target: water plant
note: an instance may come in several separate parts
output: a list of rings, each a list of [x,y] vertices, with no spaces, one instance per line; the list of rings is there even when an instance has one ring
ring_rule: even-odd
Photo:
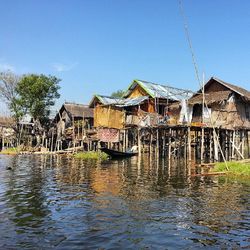
[[[1,151],[0,150],[0,154],[11,155],[15,155],[19,153],[19,150],[17,148],[13,147],[12,148],[8,148],[4,149]]]
[[[99,160],[104,161],[108,159],[108,155],[107,154],[103,152],[89,151],[87,152],[81,152],[74,154],[74,158],[78,159],[91,160]]]
[[[250,179],[250,162],[246,161],[242,161],[236,162],[238,161],[233,161],[231,162],[227,162],[228,169],[228,171],[225,163],[217,163],[214,168],[213,171],[218,172],[225,172],[229,175],[240,176],[245,177],[249,177]]]

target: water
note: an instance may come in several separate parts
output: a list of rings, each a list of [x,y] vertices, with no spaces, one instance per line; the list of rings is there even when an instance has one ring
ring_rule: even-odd
[[[139,161],[136,157],[128,160],[110,161],[103,163],[93,163],[62,157],[30,156],[19,156],[15,157],[1,156],[0,161],[0,249],[127,249],[196,249],[205,248],[209,249],[250,248],[250,183],[234,181],[221,177],[203,177],[189,178],[186,170],[181,163],[172,164],[170,168],[164,160],[156,161],[145,157]],[[11,167],[12,171],[5,168]]]

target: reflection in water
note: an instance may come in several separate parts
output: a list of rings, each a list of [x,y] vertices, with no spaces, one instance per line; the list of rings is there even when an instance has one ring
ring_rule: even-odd
[[[211,177],[202,177],[190,178],[190,171],[182,161],[169,163],[164,159],[156,159],[151,156],[135,157],[124,160],[114,160],[103,163],[89,162],[58,156],[29,156],[7,157],[0,158],[0,227],[1,231],[0,248],[5,249],[36,248],[41,249],[57,247],[59,249],[79,248],[160,248],[164,249],[213,247],[212,248],[246,247],[250,246],[249,238],[250,208],[249,185],[231,182],[225,178]],[[13,171],[6,170],[6,166],[11,166]]]

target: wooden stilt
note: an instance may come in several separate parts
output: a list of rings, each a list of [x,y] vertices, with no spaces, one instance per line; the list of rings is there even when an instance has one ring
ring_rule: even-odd
[[[188,130],[188,160],[190,163],[192,159],[191,156],[192,158],[191,151],[191,130],[189,125]]]
[[[200,156],[201,159],[201,163],[205,162],[204,161],[204,127],[202,127],[201,130],[201,158]]]
[[[141,131],[139,127],[138,129],[138,148],[139,158],[141,155]]]

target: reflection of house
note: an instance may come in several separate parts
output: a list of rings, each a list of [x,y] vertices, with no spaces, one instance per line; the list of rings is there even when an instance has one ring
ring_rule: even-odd
[[[220,126],[224,128],[250,128],[250,92],[244,89],[234,85],[225,82],[217,78],[212,77],[204,86],[205,99],[208,109],[205,106],[204,111],[204,121],[207,125],[211,125],[211,120],[214,126]],[[188,103],[192,108],[192,122],[198,124],[202,122],[202,109],[203,97],[202,92],[200,89],[193,97],[189,99]]]
[[[86,130],[87,129],[91,129],[93,126],[93,109],[90,108],[86,105],[71,103],[64,103],[55,117],[55,121],[57,130],[58,137],[65,136],[66,136],[67,129],[71,128],[71,129],[75,128],[75,133],[77,134],[78,132],[82,134],[82,128]],[[71,133],[72,135],[72,130]]]
[[[134,80],[130,86],[129,86],[124,98],[115,98],[97,95],[93,97],[90,103],[90,107],[94,107],[94,127],[103,127],[121,129],[130,126],[150,126],[157,125],[164,115],[170,105],[180,101],[185,96],[186,98],[191,96],[191,91],[171,87],[162,85],[139,80]]]

